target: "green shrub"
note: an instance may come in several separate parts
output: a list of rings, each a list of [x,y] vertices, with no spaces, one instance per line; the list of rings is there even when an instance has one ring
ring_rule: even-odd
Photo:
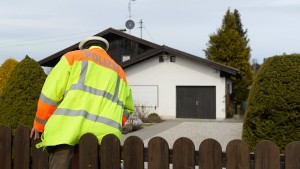
[[[162,120],[158,114],[156,113],[152,113],[148,115],[147,120],[148,123],[158,123],[162,121]]]
[[[8,59],[4,62],[3,63],[0,68],[0,94],[1,94],[9,79],[12,71],[17,64],[19,62],[15,60],[16,59],[10,58]]]
[[[280,148],[282,153],[287,144],[293,141],[300,140],[300,55],[298,54],[289,55],[275,56],[266,60],[260,68],[258,72],[251,88],[250,94],[248,99],[242,136],[244,141],[249,144],[251,150],[254,150],[256,144],[263,140],[270,140],[277,144]]]
[[[46,76],[43,70],[39,64],[35,61],[27,56],[21,61],[17,64],[13,70],[5,88],[0,96],[0,124],[8,125],[14,130],[20,125],[32,126],[35,114],[37,108],[37,104],[43,84],[46,78]]]

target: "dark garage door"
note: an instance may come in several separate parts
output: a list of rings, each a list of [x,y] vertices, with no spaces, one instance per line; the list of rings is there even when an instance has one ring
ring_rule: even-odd
[[[215,119],[216,117],[216,90],[215,86],[177,86],[176,89],[176,117],[179,118],[188,118],[207,119]]]

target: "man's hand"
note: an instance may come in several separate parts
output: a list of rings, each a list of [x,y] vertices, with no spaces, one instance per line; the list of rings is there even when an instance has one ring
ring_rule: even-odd
[[[38,131],[33,127],[31,131],[30,138],[33,138],[34,140],[39,139],[40,135]]]

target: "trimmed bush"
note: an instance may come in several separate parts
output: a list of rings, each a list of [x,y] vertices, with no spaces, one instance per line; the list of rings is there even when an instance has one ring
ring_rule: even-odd
[[[157,113],[152,113],[148,115],[147,120],[148,123],[158,123],[162,121],[160,117]]]
[[[242,136],[243,140],[244,141],[249,144],[251,150],[255,149],[256,144],[263,140],[270,140],[276,143],[280,148],[282,153],[287,144],[293,141],[300,140],[300,54],[293,54],[291,55],[274,56],[266,60],[260,68],[251,88],[250,94],[248,99]]]
[[[37,102],[39,98],[42,87],[46,78],[46,76],[43,70],[39,64],[34,60],[27,56],[21,61],[17,64],[13,70],[5,88],[0,96],[0,124],[9,125],[12,129],[16,129],[19,125],[23,125],[32,126],[36,111],[37,107]]]
[[[0,68],[0,96],[2,92],[7,83],[7,82],[9,79],[12,71],[17,64],[19,62],[15,60],[16,59],[10,58],[8,59],[4,62],[3,63]]]

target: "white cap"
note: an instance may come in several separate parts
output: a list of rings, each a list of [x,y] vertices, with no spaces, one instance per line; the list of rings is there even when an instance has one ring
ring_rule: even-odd
[[[84,48],[82,47],[88,42],[92,40],[95,41],[100,41],[106,44],[106,50],[105,48],[106,52],[109,48],[109,44],[107,40],[101,37],[97,36],[91,36],[93,37],[89,37],[85,39],[80,42],[78,47],[79,47],[80,50]]]

